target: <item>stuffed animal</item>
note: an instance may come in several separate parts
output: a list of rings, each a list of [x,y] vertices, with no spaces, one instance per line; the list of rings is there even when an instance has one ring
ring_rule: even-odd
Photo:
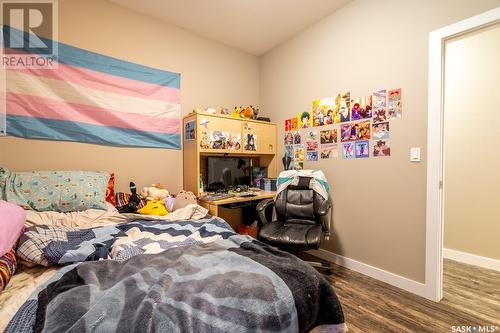
[[[132,213],[136,212],[139,207],[141,203],[141,200],[137,194],[137,191],[136,186],[134,182],[130,182],[129,184],[130,190],[132,194],[128,197],[128,202],[124,205],[120,207],[119,207],[118,211],[121,213]]]
[[[257,106],[251,106],[253,110],[253,119],[257,119],[258,115],[260,111],[259,107]]]
[[[150,200],[152,201],[148,201],[146,205],[138,210],[137,212],[140,214],[144,215],[148,215],[163,216],[168,214],[168,212],[166,208],[164,203],[162,201],[154,200]]]
[[[253,115],[253,110],[251,106],[248,106],[244,108],[241,113],[241,118],[244,118],[251,119]]]
[[[175,201],[175,196],[171,195],[172,196],[168,196],[164,201],[166,207],[169,212],[173,212],[173,209]]]
[[[193,192],[185,191],[181,190],[177,195],[175,199],[175,201],[173,205],[173,209],[174,211],[180,208],[186,207],[187,206],[191,204],[197,204],[197,200],[195,194],[194,196]]]
[[[242,111],[240,107],[235,107],[232,112],[231,115],[231,117],[236,118],[241,118],[241,111]]]
[[[152,184],[152,186],[148,187],[143,187],[141,191],[141,197],[147,200],[158,200],[162,201],[166,199],[169,195],[169,194],[168,190],[164,189],[160,184]]]
[[[221,115],[225,115],[226,116],[230,115],[229,109],[227,108],[222,107],[221,106],[219,114],[220,113]]]
[[[214,108],[208,107],[210,108],[206,108],[205,111],[207,113],[212,114],[216,114],[216,110]]]

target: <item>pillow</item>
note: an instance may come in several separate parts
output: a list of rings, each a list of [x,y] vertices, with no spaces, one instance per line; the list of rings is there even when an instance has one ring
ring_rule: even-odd
[[[0,257],[0,292],[5,289],[5,288],[12,277],[14,275],[17,268],[17,262],[14,250],[10,249],[7,253]]]
[[[0,168],[0,192],[3,199],[17,204],[26,209],[31,209],[39,211],[57,211],[62,212],[79,211],[89,209],[106,209],[105,195],[110,175],[106,172],[70,171],[42,171],[20,172],[12,172],[5,168]]]
[[[111,173],[108,183],[106,193],[106,201],[114,206],[116,206],[116,201],[114,188],[115,186],[115,178],[114,173]]]
[[[26,218],[26,212],[20,207],[12,203],[0,200],[0,256],[2,256],[13,248],[19,237],[22,233],[24,229],[24,225]]]

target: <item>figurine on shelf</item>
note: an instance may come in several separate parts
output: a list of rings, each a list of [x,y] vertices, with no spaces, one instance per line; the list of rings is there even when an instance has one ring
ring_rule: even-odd
[[[221,107],[220,110],[220,115],[222,115],[229,116],[230,114],[230,112],[228,108]]]
[[[207,113],[212,114],[216,114],[216,110],[214,108],[208,107],[210,108],[206,108],[205,111]]]
[[[243,118],[252,119],[253,115],[253,108],[250,106],[248,106],[244,108],[241,113],[241,118]]]
[[[260,110],[258,106],[251,106],[251,107],[253,110],[253,119],[255,119],[255,121],[258,117],[258,113],[259,115]]]
[[[240,107],[235,107],[232,112],[231,115],[231,117],[236,118],[241,118],[241,113],[242,111]]]

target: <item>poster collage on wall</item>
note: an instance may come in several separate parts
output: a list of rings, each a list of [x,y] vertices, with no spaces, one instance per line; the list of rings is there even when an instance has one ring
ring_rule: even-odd
[[[295,117],[285,120],[285,135],[284,139],[285,151],[285,156],[293,158],[291,167],[298,170],[302,169],[304,161],[317,161],[321,159],[327,159],[338,158],[340,154],[343,159],[356,159],[374,157],[382,157],[391,155],[390,137],[391,121],[402,117],[402,99],[401,88],[388,91],[384,89],[375,92],[371,95],[358,98],[352,98],[349,92],[341,93],[336,96],[319,99],[313,101],[311,110],[302,112]]]

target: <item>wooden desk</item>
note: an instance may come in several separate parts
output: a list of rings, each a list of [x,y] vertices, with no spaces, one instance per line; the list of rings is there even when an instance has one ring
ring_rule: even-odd
[[[224,199],[216,201],[208,201],[198,200],[198,204],[203,207],[207,209],[211,215],[215,216],[219,216],[219,206],[223,205],[227,205],[237,203],[241,203],[255,201],[260,201],[265,199],[274,198],[277,192],[271,192],[261,191],[263,192],[258,192],[256,196],[245,197],[241,197],[235,196],[231,198]]]

